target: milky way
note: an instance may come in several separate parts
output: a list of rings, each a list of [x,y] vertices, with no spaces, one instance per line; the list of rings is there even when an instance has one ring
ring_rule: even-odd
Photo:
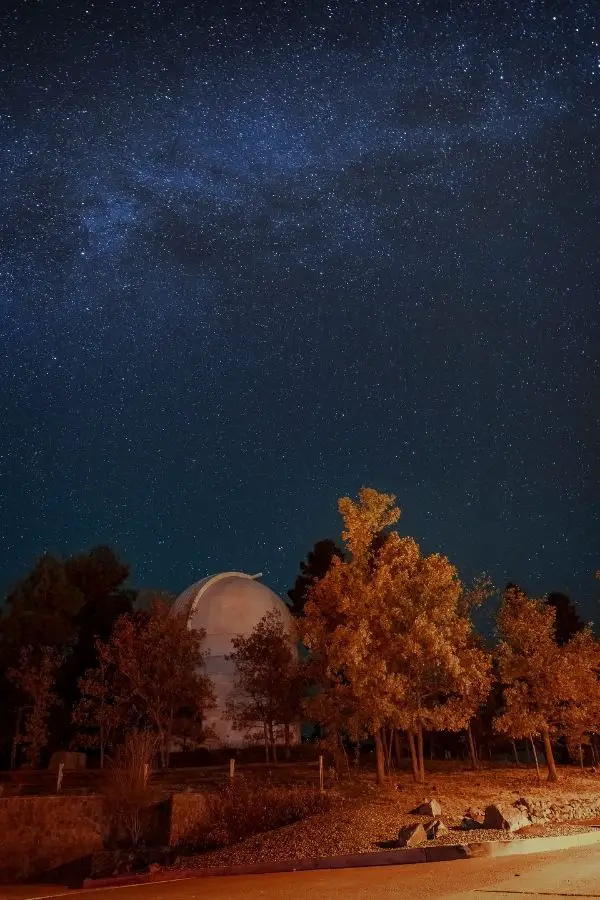
[[[18,3],[0,19],[3,96],[0,147],[0,340],[2,544],[0,578],[6,586],[45,549],[67,554],[101,542],[115,544],[132,565],[135,583],[179,589],[195,578],[220,569],[263,570],[271,586],[284,591],[314,539],[339,535],[335,498],[367,484],[398,494],[402,528],[429,549],[445,552],[466,577],[486,569],[498,584],[514,580],[531,590],[569,589],[593,616],[594,570],[600,566],[598,415],[600,32],[596,3],[390,4],[346,1],[326,4]]]

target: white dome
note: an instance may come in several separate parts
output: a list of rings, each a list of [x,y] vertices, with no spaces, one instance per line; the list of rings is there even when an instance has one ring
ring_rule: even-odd
[[[238,572],[227,572],[205,578],[188,587],[175,601],[172,611],[186,615],[189,629],[203,629],[206,633],[204,648],[208,653],[206,664],[206,674],[210,676],[214,684],[217,706],[206,715],[207,722],[216,734],[218,743],[231,746],[240,746],[245,743],[243,735],[233,729],[230,722],[225,716],[225,706],[234,685],[234,664],[225,657],[233,652],[232,638],[238,635],[248,636],[267,612],[278,611],[286,624],[291,624],[291,615],[287,606],[271,589],[256,579],[260,576],[253,576]]]

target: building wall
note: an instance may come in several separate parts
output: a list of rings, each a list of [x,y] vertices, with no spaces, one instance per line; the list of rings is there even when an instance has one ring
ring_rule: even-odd
[[[186,589],[175,601],[174,611],[187,614],[189,628],[202,629],[206,632],[205,647],[209,653],[207,660],[206,673],[213,681],[216,698],[216,708],[206,715],[206,724],[214,731],[215,738],[207,743],[218,746],[241,747],[249,743],[247,736],[233,728],[226,715],[226,703],[234,687],[235,672],[234,665],[227,657],[233,652],[232,639],[239,634],[248,636],[267,612],[277,610],[287,624],[291,622],[291,615],[286,605],[273,591],[253,576],[232,572],[205,578]],[[294,740],[299,740],[299,730],[294,729]]]

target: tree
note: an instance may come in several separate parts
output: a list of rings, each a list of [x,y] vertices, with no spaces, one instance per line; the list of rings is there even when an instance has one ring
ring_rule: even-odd
[[[59,652],[49,647],[36,651],[30,646],[21,651],[19,668],[9,670],[9,677],[17,687],[21,696],[21,710],[25,711],[23,732],[15,734],[15,743],[27,745],[26,756],[31,767],[35,768],[39,765],[41,754],[48,742],[48,721],[51,709],[59,701],[54,689],[57,669],[61,659]]]
[[[75,736],[73,742],[77,747],[100,747],[100,767],[104,769],[106,748],[111,745],[116,734],[127,726],[128,716],[127,691],[122,683],[120,674],[110,653],[106,652],[107,645],[98,640],[97,666],[89,669],[79,680],[78,687],[80,698],[72,713],[72,720],[74,724],[82,727]]]
[[[303,689],[303,675],[293,644],[293,640],[280,613],[276,610],[266,613],[248,636],[238,635],[232,639],[233,653],[227,657],[235,665],[235,679],[233,691],[227,702],[227,712],[237,729],[253,730],[259,725],[262,729],[267,760],[277,761],[276,740],[276,727],[282,725],[284,729],[286,751],[289,755],[291,725],[300,718]]]
[[[483,581],[470,590],[465,590],[453,565],[441,554],[423,555],[414,540],[392,535],[384,550],[384,558],[389,557],[392,576],[392,593],[396,602],[390,647],[390,667],[403,679],[403,698],[395,717],[396,722],[407,732],[414,773],[418,782],[424,782],[423,731],[428,730],[466,731],[470,739],[470,721],[488,695],[491,683],[491,659],[475,635],[470,615],[472,610],[488,593]]]
[[[188,709],[201,716],[214,702],[212,685],[204,671],[206,653],[201,649],[205,634],[197,630],[189,630],[184,616],[174,614],[162,599],[150,602],[148,609],[118,617],[108,642],[97,641],[97,649],[100,662],[96,670],[89,671],[81,681],[82,699],[74,715],[75,720],[89,722],[94,716],[85,709],[88,704],[96,713],[96,725],[99,731],[103,721],[121,732],[150,729],[158,736],[162,763],[167,766],[174,721],[183,709]]]
[[[99,547],[65,560],[46,554],[37,561],[31,572],[22,579],[8,595],[5,614],[0,620],[0,665],[6,668],[16,667],[22,646],[31,646],[34,657],[39,657],[47,646],[60,652],[62,663],[56,675],[55,691],[61,702],[54,705],[48,723],[50,741],[55,745],[66,746],[71,738],[71,711],[79,699],[78,682],[85,672],[97,663],[95,644],[97,637],[106,640],[118,615],[131,611],[135,592],[122,588],[130,570],[109,547]],[[18,700],[13,691],[5,690],[5,705],[12,715],[18,715]]]
[[[331,539],[324,539],[315,543],[313,550],[309,551],[306,562],[301,560],[300,567],[300,573],[297,577],[293,588],[287,592],[291,602],[291,612],[296,617],[303,616],[304,608],[308,598],[310,590],[317,581],[324,577],[329,569],[334,558],[342,558],[343,554],[340,548]]]
[[[393,713],[400,696],[395,678],[388,670],[383,649],[386,599],[377,580],[374,564],[378,556],[373,551],[374,540],[398,519],[399,511],[394,504],[394,497],[363,487],[357,503],[348,498],[341,498],[338,505],[344,524],[343,539],[348,552],[346,558],[334,557],[326,574],[311,587],[304,617],[299,624],[302,639],[311,652],[311,663],[320,675],[318,693],[307,702],[307,711],[326,731],[333,746],[337,748],[342,727],[355,741],[367,735],[375,739],[377,776],[379,784],[384,780],[384,763],[380,729]]]
[[[550,782],[558,779],[552,744],[553,738],[569,735],[580,743],[583,733],[594,730],[598,721],[597,680],[599,660],[597,643],[588,629],[576,632],[569,641],[560,645],[557,640],[555,607],[531,598],[512,584],[506,591],[498,615],[498,627],[501,639],[497,649],[497,656],[500,678],[504,688],[504,710],[495,720],[497,730],[514,738],[540,736],[543,740]]]
[[[129,574],[129,567],[121,561],[112,548],[99,546],[88,553],[72,556],[65,561],[65,571],[69,580],[81,593],[83,602],[74,620],[76,636],[59,672],[57,687],[65,714],[60,722],[56,722],[56,731],[62,744],[67,744],[74,739],[72,728],[73,721],[71,712],[81,700],[80,680],[90,670],[97,666],[99,662],[96,645],[98,640],[107,641],[114,625],[120,615],[132,612],[136,595],[135,591],[122,587]],[[103,741],[100,741],[101,751],[103,756]]]
[[[1,621],[0,640],[0,653],[5,665],[15,665],[22,647],[31,647],[33,655],[47,647],[64,651],[73,643],[77,632],[75,620],[84,600],[83,594],[69,579],[63,561],[47,553],[39,559],[30,573],[18,583],[6,598],[7,613]]]
[[[347,730],[356,738],[368,733],[375,742],[377,777],[382,784],[385,773],[382,728],[390,724],[407,730],[416,780],[423,781],[423,729],[428,728],[464,729],[489,687],[489,657],[472,640],[472,625],[465,611],[464,590],[452,565],[438,553],[424,558],[414,540],[389,530],[400,515],[393,496],[363,487],[356,502],[344,497],[338,503],[344,523],[343,538],[349,554],[343,559],[334,559],[328,573],[313,586],[301,626],[302,638],[321,667],[322,677],[319,694],[308,703],[314,716],[332,714],[334,729],[344,717]]]
[[[555,609],[555,634],[558,645],[566,644],[575,634],[585,629],[585,624],[581,618],[574,604],[566,594],[559,592],[551,592],[546,596],[545,601],[546,605]]]

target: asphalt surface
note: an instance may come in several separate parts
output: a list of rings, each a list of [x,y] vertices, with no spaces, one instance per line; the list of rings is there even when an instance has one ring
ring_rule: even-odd
[[[553,900],[561,898],[600,898],[600,846],[560,852],[494,859],[479,859],[390,867],[265,875],[202,878],[82,891],[69,891],[53,886],[30,886],[0,887],[0,900],[41,900],[47,898],[69,897],[73,900],[258,900],[263,897],[278,900],[307,900],[312,897],[327,900],[368,900],[372,898],[405,898],[413,900],[531,900],[538,897]]]

